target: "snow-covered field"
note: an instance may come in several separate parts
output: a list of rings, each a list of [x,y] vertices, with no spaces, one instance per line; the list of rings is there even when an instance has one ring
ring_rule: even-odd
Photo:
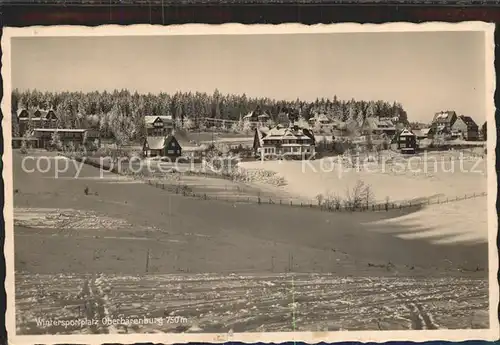
[[[472,160],[450,160],[450,155],[429,155],[426,159],[417,157],[411,160],[389,161],[383,164],[369,163],[362,165],[357,168],[348,166],[343,162],[339,164],[339,158],[333,157],[309,161],[263,161],[243,162],[239,165],[245,169],[260,169],[273,171],[284,177],[287,183],[286,191],[313,201],[318,194],[345,196],[347,189],[352,188],[359,179],[370,185],[377,201],[385,202],[387,197],[392,202],[441,197],[445,199],[449,198],[462,197],[467,194],[487,192],[486,167],[485,161],[479,158]]]
[[[432,204],[416,212],[403,216],[370,224],[370,228],[379,231],[390,231],[393,227],[385,225],[398,225],[399,232],[393,235],[406,239],[426,239],[438,244],[455,243],[486,243],[488,238],[487,209],[487,196],[483,196],[455,202],[454,199],[487,192],[486,167],[485,161],[478,158],[457,160],[458,152],[450,153],[429,155],[405,164],[392,162],[382,166],[368,165],[359,169],[340,166],[337,158],[303,162],[297,161],[264,161],[239,163],[246,169],[261,169],[273,171],[284,177],[287,183],[283,188],[288,192],[306,199],[313,200],[319,194],[345,197],[347,189],[351,189],[359,179],[370,185],[377,201],[384,203],[387,197],[391,202],[431,200]],[[453,200],[452,202],[436,204],[438,200],[442,202]]]
[[[399,277],[345,278],[317,274],[297,275],[285,274],[269,276],[207,275],[159,275],[135,276],[58,274],[54,275],[24,275],[19,272],[16,276],[16,317],[18,334],[146,333],[183,332],[314,331],[358,330],[479,329],[488,328],[488,286],[486,280],[465,278],[403,278]],[[56,321],[76,321],[85,321],[84,325],[54,325]],[[120,320],[120,324],[110,326],[103,323],[104,318]],[[149,321],[140,324],[139,319]]]
[[[434,205],[426,207],[419,211],[403,216],[370,223],[370,228],[379,231],[387,232],[391,229],[398,228],[396,236],[405,239],[424,239],[436,244],[448,244],[453,245],[464,244],[487,243],[488,239],[487,208],[487,197],[481,197],[464,200]],[[388,225],[397,225],[397,227],[386,226]]]

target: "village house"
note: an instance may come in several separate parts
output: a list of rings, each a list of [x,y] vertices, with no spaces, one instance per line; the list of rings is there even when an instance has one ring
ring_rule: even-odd
[[[167,116],[147,115],[145,118],[146,136],[165,136],[169,135],[173,131],[174,125],[173,121],[171,116]]]
[[[423,140],[428,138],[428,133],[429,135],[430,128],[423,128],[419,129],[415,129],[411,131],[416,135],[417,140]]]
[[[260,126],[266,125],[269,120],[271,120],[271,116],[265,112],[259,115],[258,115],[257,111],[252,111],[243,117],[243,121],[245,122],[249,122],[252,129],[256,128]]]
[[[243,120],[244,122],[249,124],[250,126],[250,128],[254,129],[258,127],[259,123],[259,121],[257,113],[253,111],[252,111],[243,117]]]
[[[38,147],[45,149],[53,149],[52,144],[53,139],[55,135],[57,135],[62,146],[65,147],[72,145],[77,148],[85,143],[87,129],[49,128],[34,128],[33,131],[33,137],[38,138]]]
[[[391,119],[381,119],[374,117],[367,117],[364,121],[361,127],[362,134],[367,135],[373,134],[374,135],[380,135],[393,136],[396,132],[396,128],[393,123]]]
[[[488,140],[487,139],[487,122],[484,122],[484,123],[481,128],[481,139],[484,141]]]
[[[472,118],[468,116],[460,115],[456,120],[452,126],[452,136],[464,138],[462,139],[469,141],[473,141],[478,140],[479,136],[479,128]]]
[[[346,123],[338,119],[333,119],[331,123],[332,128],[338,130],[345,130],[346,126]]]
[[[18,109],[17,114],[17,119],[19,127],[19,136],[21,137],[25,135],[26,131],[30,128],[57,128],[58,123],[58,119],[53,109],[46,110],[38,109],[31,110],[23,109]]]
[[[313,117],[311,117],[308,121],[311,126],[320,125],[327,125],[331,123],[331,121],[324,113],[318,114],[320,113],[316,113]]]
[[[174,135],[169,135],[165,137],[161,136],[149,136],[145,139],[143,147],[143,155],[146,157],[153,157],[157,156],[164,157],[168,157],[174,159],[182,155],[182,150],[181,146],[177,140]]]
[[[264,128],[259,128],[255,130],[254,142],[253,147],[256,155],[265,158],[277,158],[279,159],[284,157],[297,158],[309,158],[315,155],[315,138],[313,134],[309,129],[300,127],[292,123],[290,126],[286,127],[278,125],[270,129]]]
[[[456,120],[457,120],[457,116],[455,111],[444,111],[436,113],[433,119],[430,129],[429,133],[429,138],[433,138],[437,135],[443,134],[450,135],[452,134],[452,127]]]
[[[399,151],[404,154],[412,154],[416,152],[418,146],[417,143],[417,136],[409,128],[405,128],[395,135],[393,139],[393,143],[395,147]]]

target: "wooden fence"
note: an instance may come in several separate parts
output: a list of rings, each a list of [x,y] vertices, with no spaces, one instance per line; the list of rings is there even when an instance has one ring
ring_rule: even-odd
[[[286,199],[277,199],[255,196],[241,196],[235,195],[231,197],[222,197],[205,193],[199,193],[193,192],[189,186],[178,184],[169,184],[148,179],[147,184],[166,191],[187,197],[191,197],[206,200],[213,200],[232,203],[242,203],[262,205],[278,205],[292,207],[309,208],[329,212],[372,212],[411,208],[419,208],[430,205],[442,204],[486,196],[486,192],[467,194],[462,196],[450,197],[443,197],[431,199],[396,203],[387,202],[385,203],[373,203],[365,205],[355,206],[351,206],[340,203],[334,204],[331,202],[308,202]]]
[[[297,207],[315,209],[328,212],[372,212],[411,208],[420,208],[425,206],[459,201],[474,198],[487,196],[487,192],[481,192],[452,197],[438,197],[431,199],[394,203],[390,202],[351,206],[343,200],[333,203],[331,199],[321,203],[312,201],[308,202],[286,199],[277,199],[269,197],[253,196],[242,196],[234,195],[230,198],[204,193],[195,193],[189,186],[178,183],[167,183],[146,179],[147,184],[164,190],[168,192],[182,195],[186,197],[192,197],[204,200],[214,200],[232,203],[244,203],[261,205],[265,204],[272,205],[278,205],[290,207]],[[79,157],[71,157],[75,160],[101,168],[106,168],[106,164],[97,160],[83,159]],[[127,175],[136,179],[145,180],[144,176],[119,171],[115,168],[110,171],[122,175]]]

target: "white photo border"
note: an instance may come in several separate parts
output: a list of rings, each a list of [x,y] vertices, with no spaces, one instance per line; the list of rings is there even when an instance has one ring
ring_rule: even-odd
[[[36,26],[20,28],[4,27],[1,41],[2,51],[2,72],[4,96],[1,103],[3,114],[2,126],[4,139],[3,170],[5,201],[4,210],[5,230],[5,240],[4,251],[6,266],[6,275],[5,286],[7,298],[6,326],[9,337],[9,342],[16,345],[37,343],[42,344],[82,343],[91,344],[114,343],[128,344],[141,342],[164,343],[183,343],[194,342],[217,343],[228,342],[263,343],[277,343],[294,341],[309,343],[351,341],[371,342],[408,341],[420,342],[437,340],[446,341],[485,340],[493,341],[498,339],[500,333],[498,316],[499,288],[497,277],[498,268],[497,233],[498,228],[496,207],[497,193],[497,180],[495,164],[496,131],[494,98],[495,86],[494,51],[494,24],[478,22],[448,23],[431,22],[422,24],[404,23],[366,24],[353,23],[308,25],[296,24],[265,25],[223,24],[219,25],[197,24],[188,24],[167,26],[153,25],[132,25],[128,26],[106,25],[96,27],[74,26]],[[11,39],[19,37],[72,37],[133,36],[197,35],[315,34],[328,33],[381,32],[431,32],[433,31],[479,31],[485,33],[486,81],[487,128],[488,192],[489,296],[490,329],[483,330],[352,331],[316,332],[256,332],[223,334],[120,334],[80,335],[16,335],[14,269],[13,216],[13,179],[11,166],[12,156],[11,109]]]

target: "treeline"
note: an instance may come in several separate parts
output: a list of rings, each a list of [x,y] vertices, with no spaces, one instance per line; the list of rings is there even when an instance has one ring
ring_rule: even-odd
[[[66,127],[87,127],[100,129],[103,133],[112,135],[115,127],[138,134],[142,133],[143,122],[142,118],[146,115],[170,115],[179,123],[183,123],[187,118],[198,125],[204,117],[231,120],[237,120],[251,111],[269,114],[273,120],[277,120],[281,113],[287,113],[308,119],[318,113],[323,113],[333,119],[344,121],[354,120],[360,123],[367,117],[373,116],[380,117],[397,117],[400,122],[408,123],[407,115],[401,104],[395,102],[377,101],[339,100],[334,96],[330,99],[321,98],[311,102],[300,100],[290,101],[278,100],[267,98],[252,98],[245,95],[223,94],[216,89],[213,94],[186,92],[152,94],[131,93],[127,90],[108,92],[63,92],[59,93],[47,92],[41,92],[36,90],[20,91],[16,89],[12,94],[12,102],[13,112],[20,108],[29,109],[41,108],[46,109],[54,109],[62,125]]]

